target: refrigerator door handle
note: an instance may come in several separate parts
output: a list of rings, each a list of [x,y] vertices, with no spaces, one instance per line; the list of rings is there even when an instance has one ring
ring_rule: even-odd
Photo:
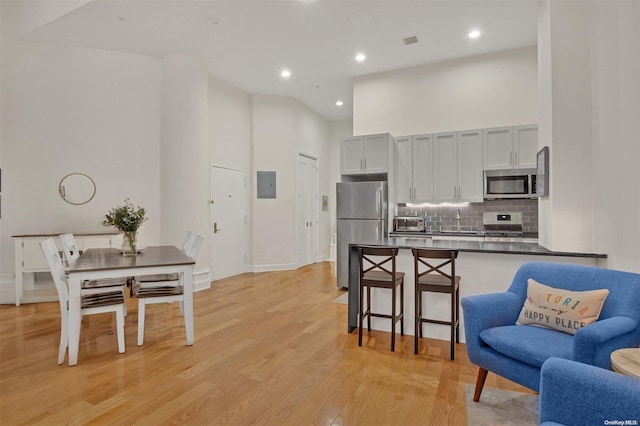
[[[376,212],[378,215],[379,218],[382,209],[382,191],[381,189],[377,189],[376,192]]]

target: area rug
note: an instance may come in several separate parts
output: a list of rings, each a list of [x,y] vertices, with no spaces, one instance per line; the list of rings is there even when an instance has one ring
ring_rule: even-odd
[[[498,425],[513,426],[521,426],[538,425],[538,395],[488,388],[483,389],[479,403],[473,402],[474,386],[470,385],[466,385],[466,403],[468,426],[494,426]]]
[[[344,304],[348,304],[348,291],[344,291],[346,292],[339,297],[334,300],[333,299],[333,303]]]

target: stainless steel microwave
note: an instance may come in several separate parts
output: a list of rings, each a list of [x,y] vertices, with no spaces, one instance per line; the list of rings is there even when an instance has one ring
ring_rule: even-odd
[[[529,169],[518,169],[486,170],[484,173],[484,198],[488,200],[499,199],[536,198],[536,184],[537,172],[534,167]]]

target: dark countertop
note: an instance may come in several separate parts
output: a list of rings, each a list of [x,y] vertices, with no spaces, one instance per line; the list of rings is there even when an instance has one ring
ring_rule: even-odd
[[[410,236],[404,237],[392,237],[370,242],[362,242],[358,244],[367,245],[386,245],[397,246],[402,249],[419,248],[455,249],[461,252],[473,252],[488,253],[534,255],[547,256],[582,257],[595,258],[606,258],[607,254],[587,253],[561,252],[551,251],[540,245],[533,243],[503,242],[470,241],[450,240],[435,240]]]

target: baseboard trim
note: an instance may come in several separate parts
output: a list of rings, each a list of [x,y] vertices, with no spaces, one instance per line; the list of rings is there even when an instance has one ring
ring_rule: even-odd
[[[15,304],[15,278],[14,274],[0,274],[0,304]]]
[[[250,271],[254,273],[259,272],[268,272],[277,271],[292,270],[297,269],[296,263],[291,263],[287,264],[281,264],[259,265],[250,265]]]
[[[193,278],[194,290],[195,292],[207,289],[211,287],[210,271],[207,267],[207,269],[199,271],[194,271]]]

